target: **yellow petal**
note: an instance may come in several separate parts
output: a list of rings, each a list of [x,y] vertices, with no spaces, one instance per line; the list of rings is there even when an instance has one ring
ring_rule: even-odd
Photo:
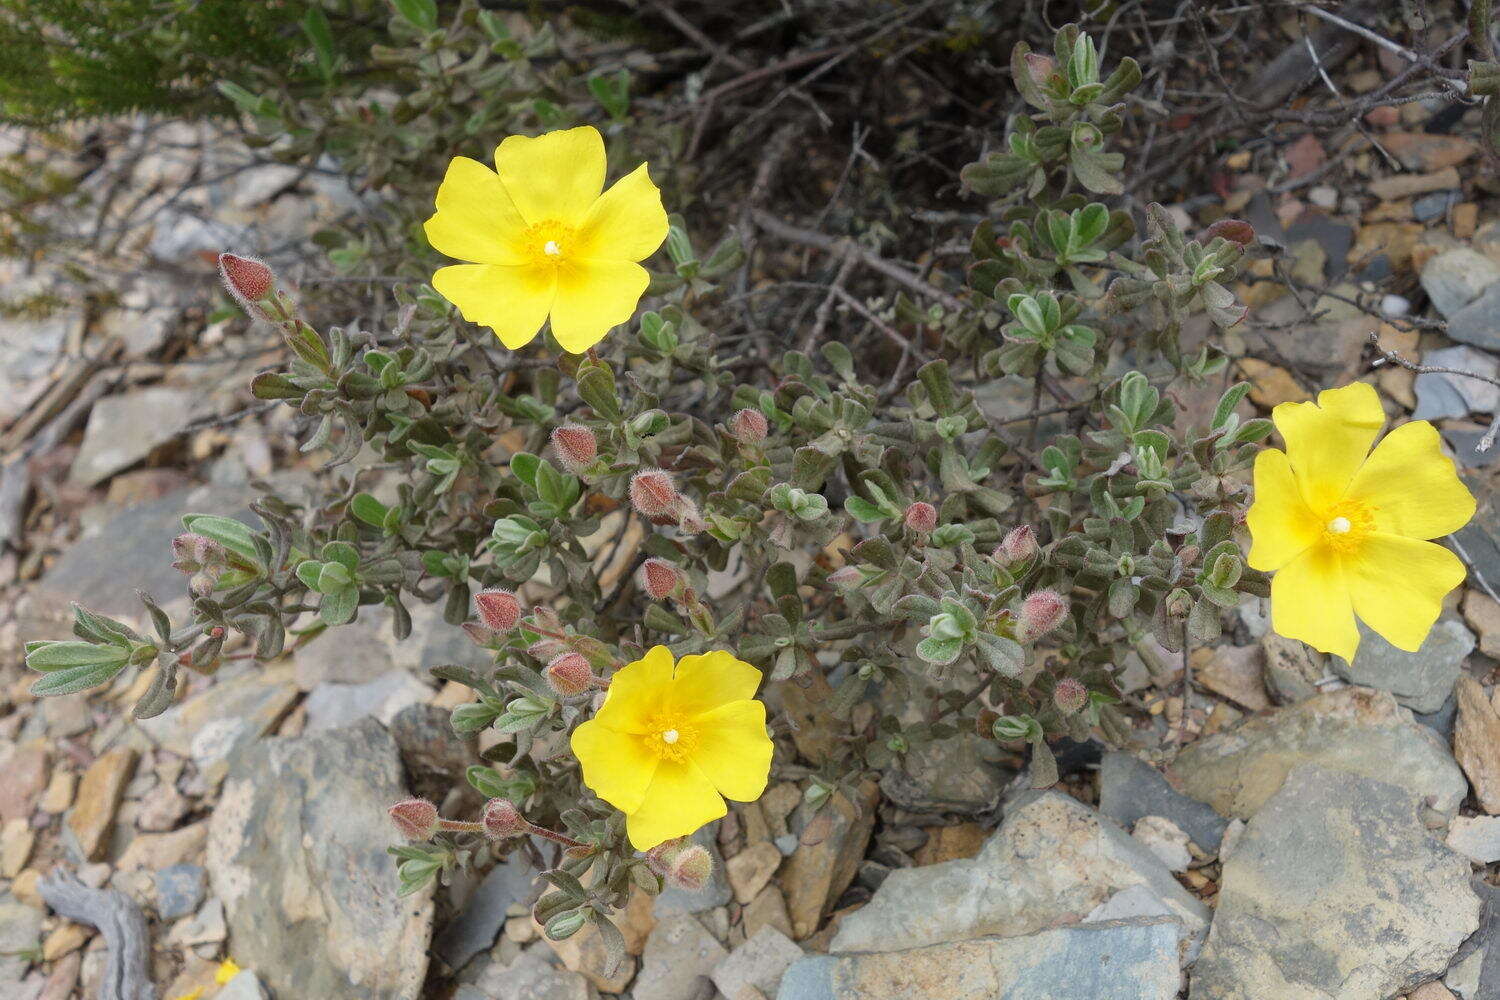
[[[687,716],[696,716],[732,702],[753,699],[762,676],[758,669],[738,659],[728,652],[720,650],[681,658],[677,667],[671,697],[673,708]]]
[[[660,192],[649,177],[645,163],[618,181],[594,202],[578,233],[573,253],[582,258],[608,260],[640,261],[652,255],[665,240],[668,232],[668,219],[662,203]]]
[[[1341,498],[1369,451],[1384,422],[1384,415],[1374,388],[1362,382],[1320,392],[1317,402],[1283,403],[1273,408],[1272,419],[1286,442],[1288,458],[1306,503],[1315,512],[1322,511]]]
[[[1372,508],[1377,531],[1419,539],[1431,539],[1457,531],[1473,517],[1476,507],[1475,499],[1457,475],[1454,464],[1441,450],[1441,437],[1428,421],[1411,421],[1393,430],[1380,442],[1351,482],[1347,498],[1364,501]]]
[[[698,716],[694,723],[700,741],[691,758],[725,798],[741,801],[754,801],[763,793],[767,784],[774,746],[766,730],[766,711],[763,703],[755,700],[731,702]]]
[[[650,732],[650,718],[661,709],[672,684],[674,659],[667,646],[658,645],[651,648],[642,658],[623,667],[612,676],[604,704],[596,714],[595,719],[616,732],[640,734]]]
[[[476,324],[491,327],[507,348],[517,349],[535,338],[555,298],[553,271],[548,267],[469,264],[443,267],[434,274],[432,285],[441,295],[459,308],[465,319]]]
[[[627,814],[627,834],[636,850],[648,850],[667,840],[691,834],[707,823],[724,816],[728,810],[724,801],[705,774],[690,761],[676,762],[664,758],[657,767],[644,799],[639,808]]]
[[[1279,635],[1302,641],[1323,652],[1337,654],[1351,661],[1360,640],[1343,568],[1337,555],[1328,545],[1320,544],[1309,549],[1279,570],[1271,580],[1272,626]]]
[[[551,312],[551,329],[559,344],[569,353],[580,354],[601,341],[609,330],[631,318],[649,282],[649,275],[639,264],[629,261],[571,260],[557,268],[557,295]]]
[[[597,717],[580,724],[571,736],[571,749],[581,764],[584,783],[600,798],[624,812],[629,813],[641,807],[659,760],[647,747],[640,737],[618,732],[608,728]]]
[[[519,240],[527,226],[498,176],[481,162],[465,157],[454,157],[436,196],[436,212],[423,226],[432,248],[451,257],[473,262],[511,265],[524,263],[527,259]]]
[[[522,217],[531,225],[551,221],[574,227],[580,225],[603,188],[606,160],[602,137],[591,125],[553,131],[534,138],[516,135],[507,137],[496,150],[495,159],[498,173]]]
[[[1254,500],[1245,517],[1253,539],[1247,562],[1252,568],[1264,571],[1278,570],[1315,543],[1321,536],[1322,526],[1303,500],[1286,454],[1279,450],[1266,448],[1257,455],[1254,470]]]
[[[1436,543],[1380,533],[1373,533],[1361,541],[1357,552],[1345,558],[1345,569],[1354,609],[1359,618],[1397,648],[1414,652],[1419,648],[1441,612],[1444,596],[1464,580],[1466,573],[1463,563],[1450,551]]]

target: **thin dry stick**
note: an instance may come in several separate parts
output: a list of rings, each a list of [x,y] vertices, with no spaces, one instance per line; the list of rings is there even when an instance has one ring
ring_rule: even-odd
[[[1417,374],[1449,374],[1476,379],[1500,388],[1500,379],[1477,372],[1452,367],[1419,365],[1402,358],[1397,352],[1385,349],[1380,345],[1377,333],[1371,332],[1369,337],[1371,345],[1380,357],[1373,363],[1376,367],[1388,361]],[[1497,414],[1491,425],[1475,447],[1477,452],[1487,452],[1493,445],[1500,430],[1500,414]]]

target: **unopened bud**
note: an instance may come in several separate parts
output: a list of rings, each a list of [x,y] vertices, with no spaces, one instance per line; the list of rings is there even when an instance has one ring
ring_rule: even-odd
[[[863,575],[856,566],[847,565],[829,574],[828,581],[838,587],[847,587],[859,584],[863,580]]]
[[[696,535],[708,529],[708,522],[702,518],[697,505],[693,500],[679,495],[672,511],[673,518],[679,530],[688,535]]]
[[[557,656],[550,661],[545,670],[546,680],[555,693],[564,698],[584,693],[593,687],[595,676],[587,660],[579,653],[570,651]]]
[[[520,835],[530,830],[530,825],[513,803],[503,798],[492,798],[485,805],[482,818],[482,823],[486,837],[498,840]]]
[[[548,662],[568,650],[568,646],[561,640],[547,636],[543,636],[529,646],[527,650],[528,655],[539,661]]]
[[[645,857],[648,864],[653,870],[664,877],[669,873],[673,862],[679,852],[687,842],[685,836],[666,840],[645,852]]]
[[[561,462],[569,472],[576,473],[590,465],[597,456],[597,440],[593,432],[580,424],[565,424],[552,431],[551,440]]]
[[[926,534],[934,530],[937,525],[937,510],[933,505],[924,501],[918,501],[913,503],[906,509],[903,520],[907,528],[915,532]]]
[[[991,709],[982,707],[977,714],[975,722],[975,731],[980,737],[987,738],[991,735],[994,722],[999,718],[998,713]]]
[[[997,554],[1003,557],[1003,561],[1013,564],[1029,559],[1036,555],[1038,548],[1035,532],[1030,525],[1022,525],[1013,529],[1004,536]]]
[[[1065,715],[1072,715],[1081,711],[1087,702],[1088,692],[1084,684],[1075,678],[1068,677],[1061,680],[1056,684],[1053,693],[1053,702],[1057,709]]]
[[[1055,629],[1061,622],[1067,613],[1068,603],[1064,597],[1055,590],[1044,589],[1033,592],[1025,598],[1020,611],[1019,622],[1020,637],[1025,640],[1033,640]]]
[[[1248,245],[1254,241],[1256,236],[1254,227],[1249,223],[1239,219],[1219,219],[1206,228],[1203,235],[1204,242],[1209,242],[1216,237],[1222,237],[1243,247]]]
[[[678,588],[682,580],[681,571],[670,562],[659,558],[650,558],[642,565],[639,576],[640,586],[652,600],[662,600],[671,596]]]
[[[518,597],[511,591],[496,588],[482,591],[475,595],[475,601],[478,617],[486,627],[500,633],[508,632],[515,627],[521,617],[521,608]]]
[[[229,253],[223,253],[218,256],[218,265],[221,277],[228,291],[244,308],[255,314],[261,313],[253,304],[268,296],[274,288],[275,278],[270,268],[262,261]]]
[[[410,840],[425,840],[431,838],[438,829],[438,813],[435,804],[423,799],[410,799],[398,803],[389,808],[388,813],[401,835]]]
[[[767,437],[769,430],[767,418],[758,410],[746,408],[736,412],[730,420],[730,430],[736,439],[745,444],[753,444],[761,442]]]
[[[666,875],[667,882],[674,887],[691,891],[699,891],[706,887],[711,879],[714,870],[713,861],[707,849],[698,844],[690,844],[673,857]]]
[[[660,469],[648,469],[635,474],[630,483],[629,492],[632,505],[643,516],[653,518],[673,513],[679,497],[670,474]]]
[[[1039,85],[1046,83],[1055,70],[1055,62],[1052,58],[1042,54],[1032,52],[1025,55],[1028,73],[1032,81]]]

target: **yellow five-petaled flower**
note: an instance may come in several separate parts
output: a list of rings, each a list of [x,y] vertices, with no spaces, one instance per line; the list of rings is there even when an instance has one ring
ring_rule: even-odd
[[[1254,472],[1255,499],[1246,517],[1253,543],[1247,560],[1252,568],[1275,572],[1271,595],[1273,628],[1280,634],[1352,661],[1360,641],[1355,616],[1399,649],[1417,651],[1440,614],[1444,596],[1464,579],[1465,567],[1453,553],[1430,540],[1460,529],[1474,515],[1476,502],[1443,452],[1437,431],[1428,421],[1411,421],[1391,431],[1370,451],[1386,420],[1374,388],[1361,382],[1319,394],[1318,402],[1284,403],[1274,408],[1272,418],[1286,444],[1286,452],[1267,448],[1258,455]]]
[[[439,268],[432,285],[473,323],[491,327],[507,348],[516,349],[533,340],[550,315],[552,332],[563,349],[578,354],[599,342],[611,328],[630,319],[650,279],[640,262],[655,252],[667,237],[668,219],[645,163],[604,191],[606,160],[603,139],[594,127],[584,126],[535,137],[509,136],[495,152],[495,172],[472,158],[454,157],[436,196],[436,212],[425,224],[426,237],[436,250],[469,263]]]
[[[577,727],[570,745],[582,766],[584,781],[598,796],[626,813],[628,838],[637,850],[648,850],[667,840],[687,835],[726,813],[725,799],[755,801],[766,788],[773,747],[767,732],[765,706],[753,698],[761,678],[760,671],[723,650],[683,657],[676,665],[669,649],[657,646],[612,676],[605,702],[594,717]]]

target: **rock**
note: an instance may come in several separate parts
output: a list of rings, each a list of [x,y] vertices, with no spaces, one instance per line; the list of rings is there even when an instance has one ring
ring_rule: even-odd
[[[993,809],[1012,774],[998,766],[999,748],[995,741],[982,739],[973,733],[960,734],[952,739],[933,741],[906,754],[899,763],[888,768],[881,778],[880,787],[886,798],[912,812],[948,812],[973,815]]]
[[[726,874],[736,900],[742,904],[747,904],[764,888],[782,862],[782,855],[772,842],[762,841],[752,845],[726,862]]]
[[[726,949],[690,914],[676,914],[660,921],[647,939],[641,970],[632,990],[635,1000],[692,1000],[696,995],[697,982],[702,977],[708,977],[728,955]]]
[[[452,789],[454,776],[464,773],[469,766],[479,763],[474,740],[461,738],[454,733],[450,724],[450,711],[429,704],[409,706],[397,713],[387,727],[397,744],[414,793],[438,802]]]
[[[29,818],[36,807],[38,797],[48,785],[49,765],[46,751],[36,747],[16,750],[0,762],[0,822]]]
[[[1242,375],[1251,382],[1250,396],[1253,402],[1264,408],[1270,408],[1284,402],[1300,402],[1311,398],[1311,394],[1295,380],[1291,373],[1281,366],[1252,357],[1244,357],[1237,360]]]
[[[701,828],[692,835],[691,841],[707,848],[713,863],[713,873],[708,884],[703,889],[695,891],[675,887],[666,889],[656,897],[653,909],[654,915],[659,919],[682,913],[700,913],[727,904],[732,897],[732,891],[727,880],[724,862],[718,848],[717,833],[720,821],[716,821]]]
[[[133,839],[118,860],[117,867],[122,872],[139,870],[154,871],[184,862],[190,859],[197,860],[207,841],[208,833],[208,821],[203,821],[175,831],[164,833],[140,834]]]
[[[214,1000],[269,1000],[268,995],[258,976],[252,970],[242,970],[234,976],[219,990],[213,994]]]
[[[403,670],[394,670],[374,680],[358,684],[322,683],[312,690],[304,703],[307,713],[306,733],[346,726],[365,717],[372,717],[387,725],[402,710],[425,702],[432,694],[430,687]]]
[[[583,977],[575,973],[556,969],[542,955],[547,949],[539,945],[519,955],[508,967],[497,963],[489,966],[474,985],[461,987],[453,1000],[595,1000],[598,995]]]
[[[1472,140],[1462,136],[1418,132],[1394,131],[1380,135],[1380,144],[1399,160],[1406,169],[1428,171],[1454,167],[1468,159],[1478,151],[1478,145]]]
[[[167,939],[172,943],[183,946],[221,943],[226,939],[228,932],[223,904],[219,899],[213,898],[206,901],[191,918],[179,922],[172,930]]]
[[[763,927],[772,927],[788,937],[792,936],[793,931],[784,896],[780,888],[774,884],[765,887],[744,909],[742,917],[744,930],[747,937],[752,937]]]
[[[1464,958],[1453,962],[1443,979],[1445,986],[1453,993],[1467,1000],[1479,1000],[1479,986],[1486,948],[1479,947],[1467,954]]]
[[[171,440],[191,422],[199,395],[186,390],[157,386],[102,398],[93,404],[82,444],[70,470],[71,479],[83,485],[92,486],[142,460],[159,446]]]
[[[988,937],[899,951],[807,957],[791,967],[783,977],[778,1000],[979,1000],[1174,1000],[1180,987],[1178,956],[1181,925],[1174,920],[1163,918],[1047,929],[1026,937]]]
[[[461,969],[476,955],[493,945],[512,905],[525,900],[534,882],[535,872],[519,852],[492,868],[465,903],[462,909],[437,936],[433,944],[433,953],[452,970]],[[531,925],[529,917],[525,920],[529,929]]]
[[[6,822],[0,830],[0,876],[11,879],[15,878],[25,867],[30,858],[36,837],[35,831],[26,819],[14,819]]]
[[[1260,645],[1245,646],[1200,647],[1194,651],[1190,659],[1195,679],[1210,690],[1253,712],[1269,708],[1271,704],[1262,681],[1264,656]]]
[[[42,910],[18,902],[7,894],[0,894],[0,957],[8,957],[37,948],[40,944],[43,919]]]
[[[1500,603],[1478,590],[1469,590],[1463,601],[1462,607],[1465,620],[1478,636],[1478,645],[1481,652],[1493,658],[1500,658]]]
[[[829,952],[896,950],[993,935],[1022,936],[1056,924],[1083,918],[1119,890],[1145,883],[1184,926],[1188,938],[1199,940],[1208,923],[1208,908],[1187,893],[1149,850],[1087,806],[1057,791],[1021,795],[1008,806],[1004,821],[976,858],[892,872],[867,906],[845,916]]]
[[[1450,615],[1440,618],[1417,652],[1399,650],[1367,627],[1360,625],[1361,640],[1352,665],[1339,657],[1332,657],[1329,662],[1334,672],[1350,682],[1391,692],[1401,704],[1420,714],[1430,714],[1439,710],[1452,691],[1464,660],[1475,646],[1474,636],[1462,622]]]
[[[163,920],[172,921],[195,911],[201,905],[206,887],[206,872],[201,866],[189,864],[177,864],[158,871],[155,876],[156,906],[157,913]]]
[[[1460,201],[1462,196],[1460,190],[1441,190],[1414,199],[1412,206],[1412,215],[1420,222],[1430,222],[1446,215],[1450,209]]]
[[[1462,183],[1458,171],[1450,167],[1427,173],[1401,174],[1373,179],[1367,186],[1367,190],[1374,196],[1388,203],[1395,202],[1401,205],[1406,204],[1397,200],[1430,192],[1451,190]],[[1404,211],[1396,218],[1410,218],[1410,211]]]
[[[48,377],[75,333],[82,333],[86,315],[80,306],[63,306],[36,320],[8,314],[0,323],[0,424],[9,424],[35,402],[53,382]],[[9,301],[19,301],[31,291],[46,291],[45,283],[17,272],[13,263],[8,261],[1,274]]]
[[[824,913],[850,885],[863,858],[876,818],[877,789],[871,781],[860,785],[861,801],[856,805],[841,792],[834,794],[821,809],[815,812],[805,804],[798,807],[790,821],[799,832],[799,844],[784,865],[781,881],[796,940],[802,940],[816,931]]]
[[[1447,417],[1462,417],[1472,413],[1493,413],[1500,402],[1500,388],[1477,379],[1437,372],[1424,372],[1417,375],[1413,383],[1419,404],[1413,414],[1413,419],[1441,419]],[[1500,373],[1500,364],[1495,357],[1468,346],[1458,346],[1425,352],[1423,364],[1472,372],[1493,378]]]
[[[1480,901],[1469,886],[1469,863],[1434,839],[1417,819],[1418,801],[1404,787],[1305,764],[1294,768],[1280,788],[1249,823],[1240,844],[1225,863],[1213,926],[1192,975],[1191,1000],[1383,1000],[1441,974],[1462,942],[1479,926]]]
[[[67,817],[67,825],[77,839],[85,858],[96,861],[101,859],[108,845],[108,835],[126,785],[133,774],[137,759],[134,749],[118,747],[102,755],[85,771],[79,789],[76,802]]]
[[[1465,246],[1441,252],[1428,261],[1421,271],[1421,282],[1434,306],[1445,317],[1450,317],[1479,297],[1483,291],[1500,279],[1500,264]]]
[[[941,863],[948,861],[973,857],[978,854],[991,831],[975,822],[967,822],[956,825],[926,828],[927,840],[915,851],[914,860],[918,866]]]
[[[1326,655],[1312,649],[1300,641],[1286,638],[1268,630],[1261,638],[1265,671],[1265,688],[1279,704],[1288,704],[1303,701],[1320,693],[1316,683],[1329,674]]]
[[[398,641],[394,637],[392,612],[383,606],[361,608],[358,620],[318,638],[294,653],[294,676],[298,685],[309,692],[322,683],[358,684],[374,680],[398,669],[418,677],[425,676],[429,668],[440,664],[456,664],[475,667],[492,667],[492,658],[470,640],[461,629],[444,622],[441,604],[413,604],[410,608],[413,629],[408,640]]]
[[[722,995],[735,998],[747,987],[755,988],[768,995],[774,995],[786,970],[803,956],[802,949],[781,932],[771,928],[764,928],[739,946],[717,965],[710,976]]]
[[[1500,816],[1479,816],[1471,817],[1461,816],[1455,818],[1450,825],[1446,841],[1449,847],[1480,865],[1486,865],[1500,860]]]
[[[162,832],[172,830],[191,808],[191,803],[185,796],[181,795],[173,783],[163,783],[156,786],[142,798],[140,811],[136,819],[136,826],[143,831]]]
[[[211,820],[207,863],[215,895],[225,902],[236,961],[263,974],[274,996],[337,996],[351,1000],[414,1000],[425,977],[433,908],[429,890],[398,898],[395,860],[385,851],[393,839],[386,808],[406,796],[395,742],[378,723],[367,719],[348,728],[289,739],[267,740],[249,748],[233,767]]]
[[[1454,752],[1459,764],[1473,786],[1475,797],[1485,812],[1494,815],[1500,812],[1500,717],[1480,686],[1474,679],[1465,675],[1460,677],[1457,684],[1458,710],[1454,741]]]
[[[1228,821],[1206,803],[1189,797],[1174,789],[1159,771],[1146,762],[1126,752],[1112,751],[1104,755],[1099,772],[1099,810],[1125,829],[1132,829],[1145,815],[1167,817],[1205,851],[1217,852]]]
[[[1466,784],[1448,752],[1432,731],[1421,725],[1389,693],[1354,686],[1323,693],[1300,703],[1250,718],[1233,730],[1203,738],[1185,748],[1168,768],[1167,776],[1183,793],[1211,805],[1220,815],[1249,819],[1279,788],[1287,773],[1297,764],[1306,763],[1399,784],[1415,797],[1430,797],[1433,809],[1452,816],[1467,792]]]
[[[589,924],[568,938],[556,942],[546,937],[540,924],[533,923],[537,934],[558,957],[566,968],[583,976],[603,994],[621,994],[630,983],[636,972],[636,960],[628,955],[611,971],[608,950],[596,925]]]
[[[179,755],[192,758],[207,782],[216,787],[235,762],[279,723],[298,698],[298,690],[285,667],[253,670],[239,676],[222,680],[154,718],[136,722],[156,744]]]
[[[1408,1000],[1456,1000],[1455,996],[1441,982],[1433,981],[1418,987],[1408,995]]]
[[[1136,840],[1151,850],[1169,871],[1178,872],[1186,871],[1193,861],[1189,846],[1189,836],[1169,819],[1159,816],[1145,816],[1135,824],[1132,835]]]
[[[1089,913],[1082,922],[1093,923],[1159,917],[1176,918],[1171,910],[1149,886],[1142,883],[1117,892]]]

